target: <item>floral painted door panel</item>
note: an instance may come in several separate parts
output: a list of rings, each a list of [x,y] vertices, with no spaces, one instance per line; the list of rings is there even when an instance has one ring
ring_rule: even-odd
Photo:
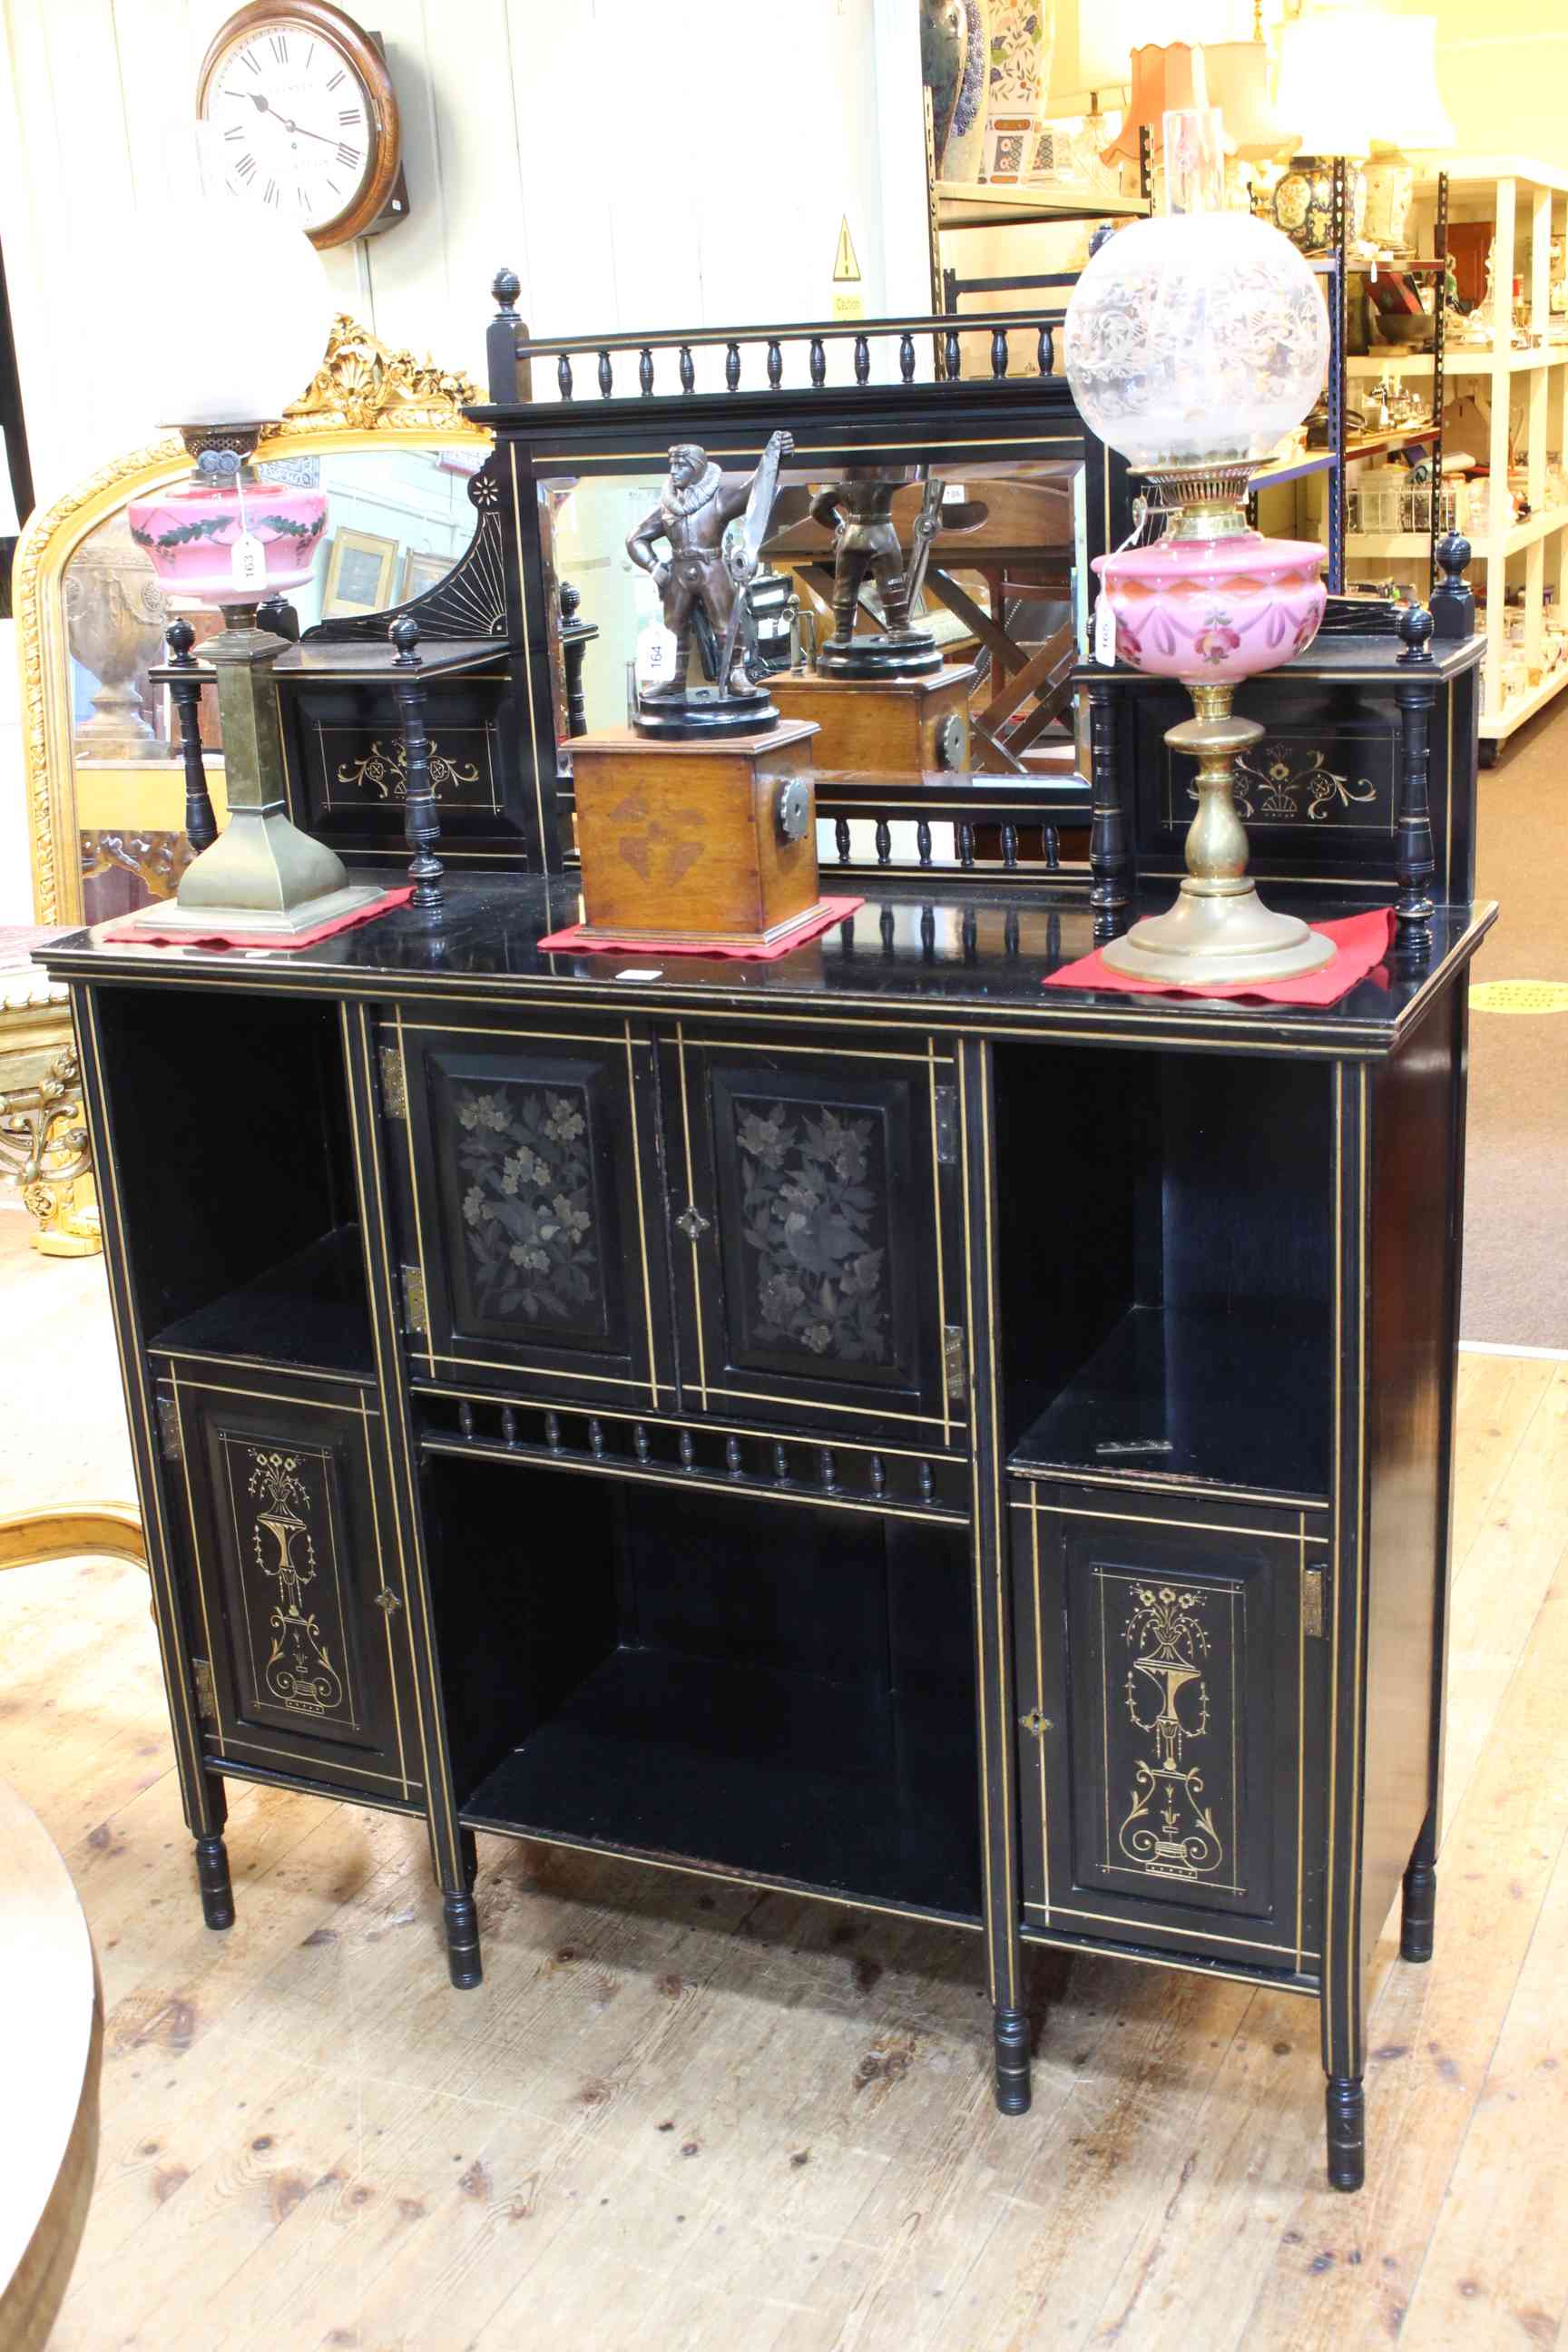
[[[951,1056],[934,1047],[836,1052],[816,1041],[785,1048],[708,1040],[683,1032],[667,1053],[663,1090],[679,1122],[668,1160],[682,1390],[688,1406],[761,1419],[831,1415],[848,1437],[858,1422],[914,1447],[962,1443],[965,1420],[956,1270],[956,1108]]]
[[[195,1682],[207,1750],[241,1768],[295,1773],[328,1787],[355,1790],[381,1802],[421,1811],[424,1773],[408,1652],[407,1600],[392,1531],[380,1417],[359,1382],[169,1359],[159,1375],[158,1408],[169,1465],[171,1524],[182,1533]]]
[[[382,1031],[383,1095],[401,1192],[405,1328],[415,1370],[442,1383],[538,1387],[562,1401],[650,1410],[673,1402],[673,1376],[664,1339],[667,1291],[643,1181],[654,1164],[651,1046],[631,1024],[526,1033],[497,1024],[451,1028],[408,1022]]]
[[[1309,1743],[1321,1738],[1328,1512],[1288,1509],[1017,1482],[1010,1507],[1019,1706],[1026,1917],[1068,1933],[1110,1933],[1153,1948],[1316,1975],[1321,1947],[1321,1784]]]

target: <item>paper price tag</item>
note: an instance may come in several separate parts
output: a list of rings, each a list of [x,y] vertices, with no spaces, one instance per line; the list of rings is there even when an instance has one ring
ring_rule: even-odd
[[[1100,666],[1113,666],[1117,659],[1116,618],[1114,610],[1108,596],[1102,592],[1096,603],[1093,627],[1093,658]]]
[[[668,682],[673,676],[676,641],[674,634],[660,624],[652,624],[639,634],[637,643],[635,667],[638,686]]]
[[[263,583],[266,578],[266,551],[264,543],[247,530],[230,545],[231,578],[236,585],[248,587]]]
[[[948,482],[943,484],[942,494],[942,503],[944,507],[950,505],[963,505],[967,499],[967,492],[964,485],[957,482]]]

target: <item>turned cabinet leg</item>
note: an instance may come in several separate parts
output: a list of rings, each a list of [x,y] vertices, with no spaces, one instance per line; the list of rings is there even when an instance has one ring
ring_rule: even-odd
[[[1355,2191],[1363,2187],[1365,2166],[1365,2116],[1363,2077],[1330,2075],[1326,2082],[1326,2114],[1329,2186],[1336,2190]]]
[[[470,1892],[446,1892],[442,1898],[450,1980],[455,1989],[464,1990],[477,1988],[483,1979],[476,1904]]]
[[[994,2011],[994,2092],[997,2109],[1005,2115],[1022,2115],[1029,2110],[1031,2100],[1029,2020],[1025,2011],[998,2008]]]
[[[1435,1858],[1436,1836],[1434,1818],[1429,1814],[1419,1834],[1404,1877],[1400,1956],[1405,1962],[1419,1963],[1429,1961],[1433,1956],[1436,1877]]]
[[[235,1908],[226,1849],[222,1832],[197,1836],[195,1842],[197,1878],[205,1925],[212,1929],[226,1929],[235,1923]]]

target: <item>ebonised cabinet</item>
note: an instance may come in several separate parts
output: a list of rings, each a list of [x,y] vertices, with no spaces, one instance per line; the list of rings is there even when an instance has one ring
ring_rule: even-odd
[[[994,2012],[998,2104],[1029,2105],[1024,1957],[1035,1942],[1223,1972],[1320,2002],[1332,2181],[1359,2185],[1367,1960],[1403,1880],[1405,1957],[1431,1955],[1462,1195],[1466,970],[1494,910],[1445,903],[1424,935],[1326,1012],[1043,988],[1094,941],[1097,911],[1081,894],[954,877],[890,887],[861,923],[767,965],[680,959],[634,981],[620,959],[541,955],[560,910],[542,877],[453,886],[437,926],[405,910],[292,955],[237,956],[71,939],[47,955],[73,990],[176,1759],[208,1921],[231,1921],[223,1784],[233,1774],[414,1811],[426,1820],[455,1984],[479,1982],[474,1833],[550,1840],[950,1922],[974,1934]]]

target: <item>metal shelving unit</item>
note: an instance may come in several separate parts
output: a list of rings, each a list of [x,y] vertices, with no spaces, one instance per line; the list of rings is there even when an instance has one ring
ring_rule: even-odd
[[[1494,225],[1494,289],[1501,317],[1509,317],[1513,277],[1524,278],[1530,348],[1514,350],[1505,336],[1489,350],[1456,347],[1446,355],[1448,376],[1479,379],[1489,402],[1489,496],[1485,526],[1466,530],[1473,550],[1472,585],[1486,607],[1481,739],[1489,755],[1568,685],[1568,660],[1552,671],[1546,664],[1545,619],[1548,589],[1560,610],[1568,502],[1547,506],[1548,449],[1563,450],[1568,402],[1568,341],[1550,344],[1550,248],[1553,232],[1568,227],[1568,173],[1540,163],[1505,157],[1457,161],[1443,176],[1453,202],[1484,219],[1489,202]],[[1538,675],[1527,690],[1504,700],[1508,564],[1523,557],[1524,665]],[[1516,520],[1509,483],[1515,394],[1522,394],[1528,516]]]

